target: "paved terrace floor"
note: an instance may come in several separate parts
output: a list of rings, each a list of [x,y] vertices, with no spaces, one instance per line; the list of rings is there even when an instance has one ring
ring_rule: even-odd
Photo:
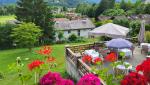
[[[127,60],[126,61],[130,63],[133,67],[133,68],[137,66],[138,64],[142,63],[142,61],[146,59],[146,55],[144,54],[145,53],[141,54],[141,48],[137,47],[136,47],[134,51],[134,53],[133,57]]]

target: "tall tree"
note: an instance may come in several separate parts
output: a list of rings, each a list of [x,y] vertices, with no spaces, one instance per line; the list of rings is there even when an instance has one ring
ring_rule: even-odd
[[[120,8],[125,10],[126,11],[130,10],[134,7],[132,2],[130,1],[132,0],[128,0],[126,3],[125,0],[122,0],[120,4]]]
[[[97,19],[99,15],[105,11],[107,9],[112,9],[113,8],[115,4],[115,0],[101,0],[101,2],[99,4],[98,8],[96,9],[95,18]]]
[[[48,8],[47,4],[48,3],[44,1],[46,0],[20,0],[17,2],[16,13],[17,19],[24,22],[32,22],[36,24],[36,25],[41,27],[43,31],[43,38],[41,38],[45,40],[46,37],[47,40],[45,41],[50,41],[46,43],[51,43],[51,40],[54,40],[55,33],[54,32],[53,23],[54,25],[52,13],[48,11],[50,11],[52,10]]]

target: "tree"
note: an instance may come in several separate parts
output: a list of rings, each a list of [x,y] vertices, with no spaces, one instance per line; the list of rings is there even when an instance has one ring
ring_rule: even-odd
[[[7,23],[5,24],[0,24],[0,49],[5,49],[14,47],[13,46],[13,40],[11,36],[10,38],[10,36],[12,29],[16,27],[16,25],[11,24]]]
[[[122,0],[120,4],[120,8],[126,11],[131,10],[132,9],[134,5],[132,4],[131,0],[128,0],[128,2],[125,2],[125,0]]]
[[[146,4],[146,6],[144,10],[145,13],[150,14],[150,4]]]
[[[113,23],[116,24],[129,28],[130,26],[129,25],[130,21],[126,18],[122,18],[124,19],[115,19],[114,18]]]
[[[108,9],[112,9],[113,8],[115,4],[115,0],[101,0],[101,2],[99,4],[98,8],[96,9],[95,18],[98,19],[98,16],[106,10]]]
[[[24,22],[32,22],[36,24],[37,26],[41,26],[40,27],[43,31],[43,37],[41,38],[44,43],[44,44],[48,44],[52,42],[53,41],[54,41],[55,32],[53,26],[54,25],[53,16],[51,10],[47,5],[47,4],[48,3],[43,0],[21,0],[17,2],[16,13],[17,19]]]
[[[21,24],[17,27],[12,30],[12,34],[11,35],[14,41],[17,45],[18,46],[22,47],[26,47],[29,48],[30,52],[31,50],[34,45],[39,39],[39,38],[41,35],[41,31],[38,26],[37,26],[33,23],[23,23]]]
[[[125,13],[123,9],[109,9],[105,10],[102,14],[108,16],[118,16],[125,15]]]

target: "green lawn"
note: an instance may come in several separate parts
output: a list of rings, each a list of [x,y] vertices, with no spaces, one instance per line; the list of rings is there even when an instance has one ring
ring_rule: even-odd
[[[9,20],[14,20],[15,18],[15,16],[14,15],[10,15],[8,16],[0,16],[0,23],[4,23]]]
[[[0,71],[4,73],[5,73],[5,78],[2,80],[0,80],[0,85],[20,85],[20,83],[18,79],[17,80],[17,76],[16,73],[12,72],[11,73],[8,69],[8,65],[13,63],[13,61],[14,63],[17,57],[21,57],[22,59],[29,58],[31,59],[29,61],[25,61],[24,59],[23,63],[25,64],[24,68],[24,72],[27,73],[29,73],[30,72],[27,67],[27,63],[28,63],[35,59],[39,59],[43,57],[39,55],[34,52],[36,50],[40,49],[40,47],[37,47],[32,50],[34,50],[33,52],[29,52],[28,49],[16,49],[6,50],[0,51]],[[65,68],[65,61],[64,52],[65,52],[64,48],[66,44],[61,44],[59,45],[57,44],[52,46],[53,50],[52,55],[53,56],[56,58],[57,67],[51,70],[54,71],[59,72],[63,75],[61,76],[65,76],[66,75]],[[28,80],[28,84],[26,85],[33,85],[33,78],[29,81]],[[95,41],[97,41],[92,39],[90,40],[86,40],[88,41],[84,43],[91,43]],[[75,43],[78,44],[84,44],[82,43]]]

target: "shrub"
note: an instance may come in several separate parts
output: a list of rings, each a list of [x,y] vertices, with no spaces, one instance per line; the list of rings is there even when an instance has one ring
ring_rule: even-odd
[[[145,59],[147,60],[144,60],[141,64],[136,67],[136,70],[139,71],[137,72],[142,71],[144,75],[147,79],[147,80],[150,84],[150,59]],[[142,85],[142,84],[141,83],[141,85]]]
[[[4,78],[4,76],[2,72],[0,72],[0,80]]]
[[[128,19],[124,18],[122,19],[114,19],[113,22],[115,24],[122,25],[120,26],[128,27],[129,29],[129,25],[130,21]]]
[[[130,73],[124,77],[125,78],[121,81],[121,85],[147,85],[146,78],[142,75],[135,72],[132,72]]]
[[[104,21],[99,21],[95,23],[96,27],[109,23],[112,23],[112,20],[102,20]]]
[[[87,74],[85,75],[81,78],[77,84],[78,85],[101,85],[100,79],[96,76],[93,74]]]
[[[130,26],[131,29],[130,34],[132,37],[136,37],[138,35],[141,25],[140,21],[131,21]]]
[[[145,36],[146,42],[150,43],[150,31],[147,31],[145,34]]]
[[[74,42],[77,40],[77,35],[73,34],[71,34],[68,39],[69,41]]]
[[[15,43],[21,47],[25,47],[29,48],[30,51],[31,49],[38,40],[41,35],[41,31],[38,26],[37,26],[33,23],[23,23],[21,24],[16,28],[14,28],[11,35],[14,40]]]
[[[58,36],[60,42],[64,37],[63,32],[59,32],[58,35]]]
[[[119,8],[115,9],[108,9],[102,13],[103,15],[110,16],[118,16],[125,15],[125,11],[122,9],[117,9]]]
[[[55,73],[49,72],[43,76],[40,80],[40,85],[74,85],[74,83],[70,80],[63,79],[59,73],[53,72]]]

